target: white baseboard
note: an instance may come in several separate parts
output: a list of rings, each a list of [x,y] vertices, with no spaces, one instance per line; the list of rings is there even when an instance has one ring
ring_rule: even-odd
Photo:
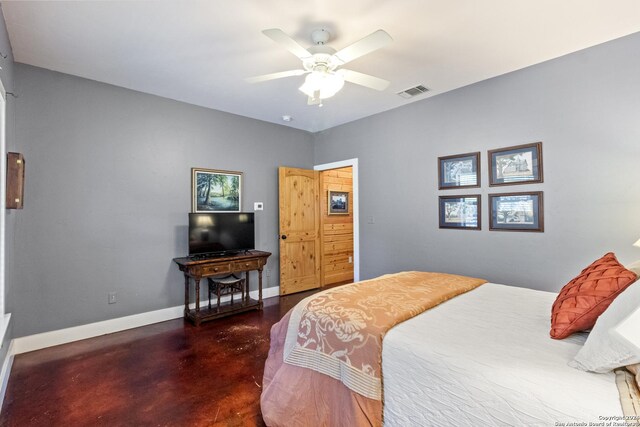
[[[7,387],[14,358],[14,352],[13,354],[14,344],[12,340],[4,360],[2,366],[0,373],[0,408],[2,408]]]
[[[24,353],[71,342],[126,330],[183,317],[184,313],[184,305],[162,309],[93,323],[69,328],[41,333],[13,339],[11,343],[12,355]],[[263,298],[271,298],[279,295],[279,287],[263,288]],[[258,299],[258,290],[249,292],[252,298]],[[201,307],[208,304],[208,299],[200,302]],[[230,296],[221,297],[222,302],[228,301]],[[195,303],[191,303],[191,308],[195,308]]]

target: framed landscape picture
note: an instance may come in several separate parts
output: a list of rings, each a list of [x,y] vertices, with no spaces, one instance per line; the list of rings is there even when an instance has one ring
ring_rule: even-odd
[[[479,166],[480,152],[471,153],[441,157],[438,158],[439,189],[469,188],[480,186],[480,171]]]
[[[489,168],[489,185],[492,186],[539,183],[543,182],[542,153],[542,142],[522,145],[492,150],[488,150]]]
[[[196,213],[201,212],[241,212],[242,172],[206,169],[196,168],[192,168],[192,212]]]
[[[544,232],[543,192],[528,192],[526,193],[517,193],[489,194],[489,200],[490,230]]]
[[[463,229],[474,230],[481,230],[481,195],[464,195],[462,196],[439,196],[439,228]]]
[[[328,190],[328,215],[345,215],[349,214],[349,192],[341,191]]]

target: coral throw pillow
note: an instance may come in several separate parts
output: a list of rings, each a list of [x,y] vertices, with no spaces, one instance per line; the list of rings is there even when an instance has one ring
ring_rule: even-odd
[[[553,305],[552,310],[550,336],[555,339],[563,339],[578,331],[582,331],[592,328],[598,318],[615,298],[619,294],[627,287],[637,280],[636,274],[628,270],[618,262],[614,254],[610,252],[587,267],[576,277],[563,287]]]

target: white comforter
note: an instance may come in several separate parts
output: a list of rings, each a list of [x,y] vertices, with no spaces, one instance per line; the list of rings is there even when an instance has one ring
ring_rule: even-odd
[[[584,342],[585,336],[574,336],[561,341],[550,339],[549,334],[551,306],[557,294],[494,284],[485,284],[475,290],[459,296],[393,328],[386,336],[383,343],[382,365],[384,389],[384,421],[387,426],[557,426],[580,422],[603,422],[602,417],[622,416],[614,374],[591,374],[566,366]]]

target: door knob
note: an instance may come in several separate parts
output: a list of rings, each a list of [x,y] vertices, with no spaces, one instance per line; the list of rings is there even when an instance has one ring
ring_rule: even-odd
[[[285,235],[283,235],[281,236],[282,240],[286,240],[287,238],[287,236]]]

